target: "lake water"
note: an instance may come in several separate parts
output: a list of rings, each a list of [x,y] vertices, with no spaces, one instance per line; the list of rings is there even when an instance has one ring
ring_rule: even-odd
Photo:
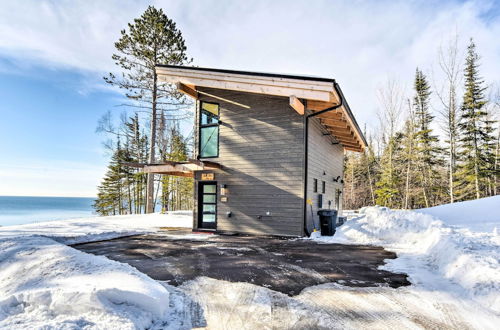
[[[0,196],[0,226],[4,226],[31,223],[44,221],[57,220],[95,216],[92,205],[95,198],[59,197],[29,197],[7,196]]]

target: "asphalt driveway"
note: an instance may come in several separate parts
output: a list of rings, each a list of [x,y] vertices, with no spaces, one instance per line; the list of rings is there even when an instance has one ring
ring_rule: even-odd
[[[359,287],[388,286],[393,288],[410,284],[405,274],[399,274],[377,269],[384,264],[384,259],[395,259],[396,255],[379,247],[359,245],[321,244],[309,240],[295,239],[285,239],[249,236],[228,236],[193,234],[186,230],[162,231],[154,234],[125,237],[112,240],[73,245],[76,249],[97,255],[103,255],[113,260],[130,264],[152,278],[176,286],[200,276],[233,282],[246,282],[258,285],[293,296],[299,294],[304,288],[319,284],[334,282],[348,286]]]

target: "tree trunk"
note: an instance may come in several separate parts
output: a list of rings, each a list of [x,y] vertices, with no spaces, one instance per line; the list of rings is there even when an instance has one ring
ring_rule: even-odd
[[[478,165],[479,159],[479,149],[477,141],[477,136],[475,132],[474,134],[474,171],[475,183],[476,199],[479,199],[480,197],[479,177],[479,163]]]
[[[409,181],[410,175],[411,161],[408,161],[407,171],[406,176],[405,195],[405,202],[404,209],[408,209],[409,193]]]
[[[156,130],[157,91],[157,75],[154,71],[153,80],[152,107],[151,118],[151,124],[150,141],[148,163],[152,165],[155,161]],[[147,176],[146,203],[146,213],[154,213],[154,174],[148,172]]]
[[[499,161],[500,153],[499,155],[500,147],[500,126],[499,124],[496,144],[495,155],[494,169],[493,184],[493,195],[497,195],[498,188],[499,166]]]

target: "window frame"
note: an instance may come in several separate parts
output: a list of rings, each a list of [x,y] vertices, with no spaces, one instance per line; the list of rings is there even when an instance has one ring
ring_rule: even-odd
[[[220,105],[219,103],[211,102],[200,101],[199,104],[198,127],[198,153],[200,158],[218,158],[220,153],[219,149],[220,141]],[[202,135],[202,129],[207,127],[217,127],[217,154],[214,156],[203,156],[202,153],[202,145],[201,147],[202,141],[201,137]],[[203,105],[204,103],[208,104],[217,105],[219,113],[218,116],[217,123],[207,124],[202,124],[202,117]]]

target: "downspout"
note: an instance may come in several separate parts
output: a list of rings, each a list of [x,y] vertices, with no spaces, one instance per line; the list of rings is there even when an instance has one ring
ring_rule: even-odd
[[[305,115],[304,122],[304,184],[304,188],[303,211],[303,224],[304,234],[309,237],[310,233],[307,227],[307,199],[308,177],[308,151],[309,123],[309,119],[327,112],[332,111],[342,106],[344,103],[343,95],[340,91],[337,83],[334,81],[334,88],[340,100],[339,104],[323,110],[313,113]]]

